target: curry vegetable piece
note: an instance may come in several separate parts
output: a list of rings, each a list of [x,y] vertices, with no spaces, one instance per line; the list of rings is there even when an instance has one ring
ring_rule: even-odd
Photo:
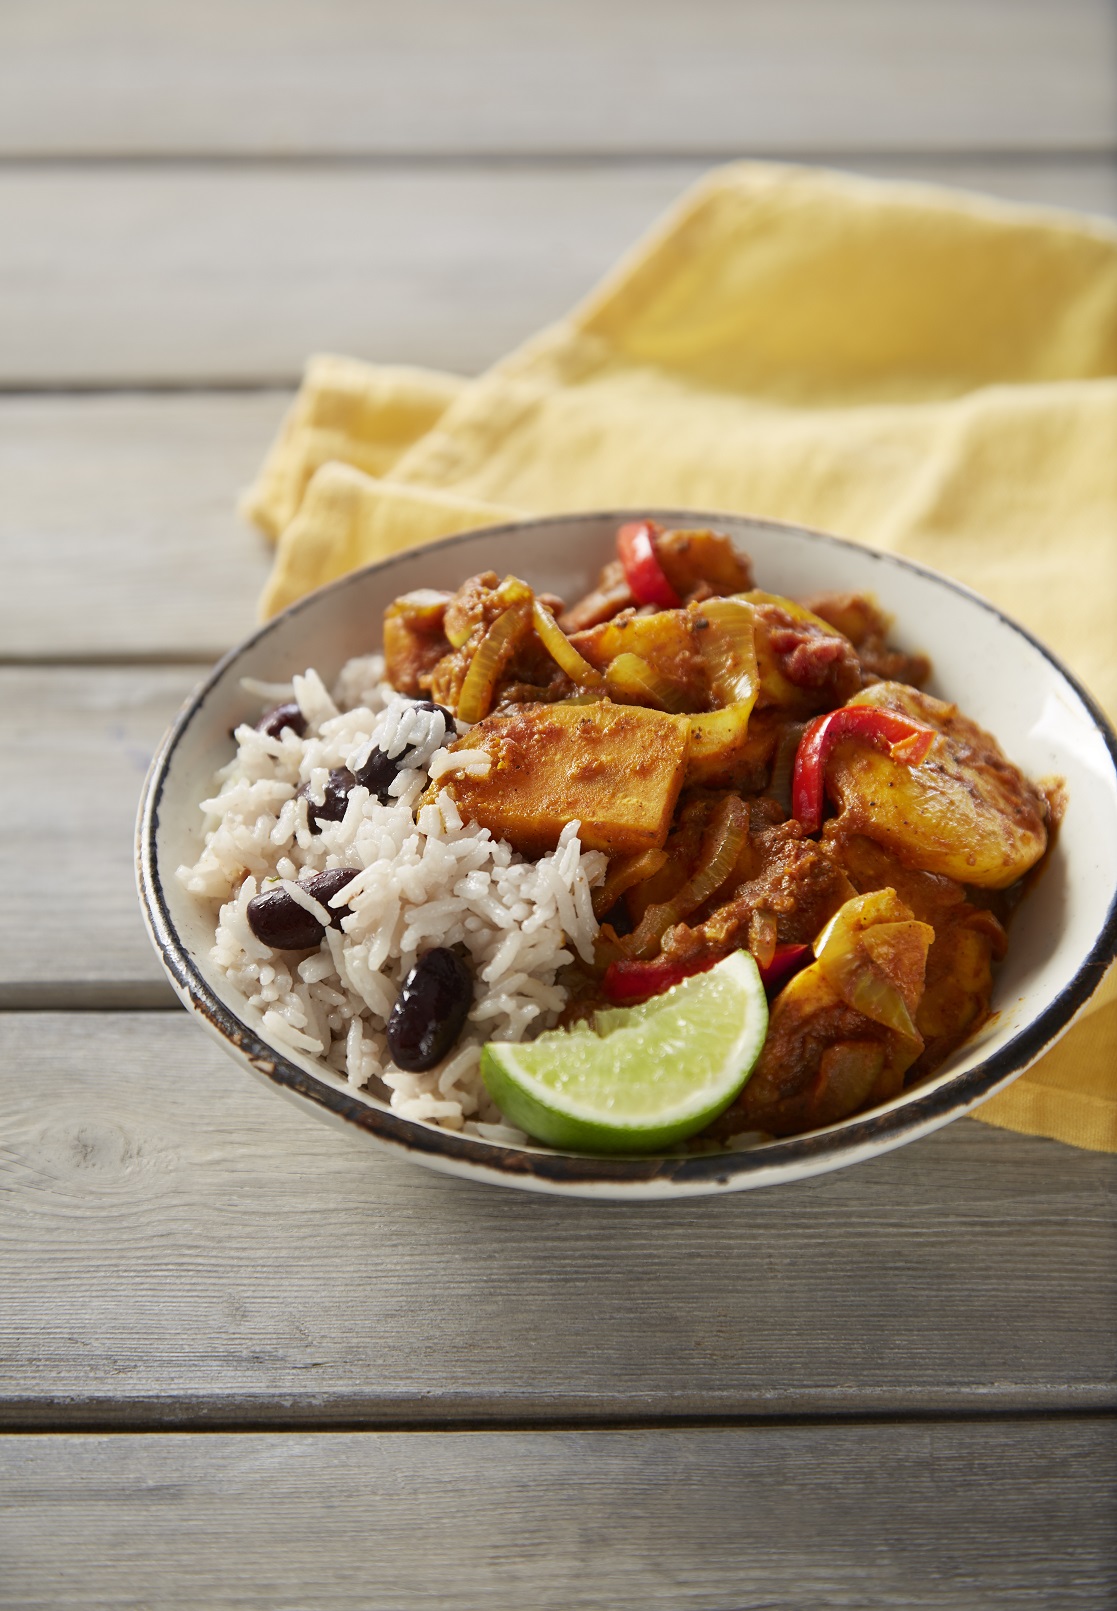
[[[903,1077],[924,1048],[914,1024],[923,991],[926,956],[935,931],[918,921],[890,888],[848,900],[815,941],[816,961],[790,979],[773,1004],[767,1041],[748,1087],[730,1117],[738,1130],[760,1128],[775,1134],[787,1134],[838,1121],[865,1106],[892,1099],[902,1090]]]
[[[937,734],[921,765],[913,767],[849,738],[835,747],[826,772],[827,789],[840,808],[842,827],[881,843],[907,865],[950,877],[963,884],[992,889],[1004,888],[1020,879],[1042,856],[1047,846],[1046,805],[1039,793],[1005,757],[995,740],[951,705],[899,683],[881,683],[866,689],[849,701],[851,707],[872,707],[898,712]]]
[[[538,856],[554,848],[565,825],[576,818],[581,822],[579,837],[584,848],[622,854],[663,847],[683,781],[689,744],[688,718],[604,700],[584,705],[525,705],[479,722],[452,749],[485,750],[491,761],[484,777],[456,774],[446,784],[464,818],[477,822],[527,855]]]

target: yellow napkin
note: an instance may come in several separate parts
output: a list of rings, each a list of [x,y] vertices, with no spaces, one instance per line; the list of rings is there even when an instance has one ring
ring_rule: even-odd
[[[622,505],[669,504],[745,512],[811,525],[926,562],[972,585],[1028,625],[1073,666],[1111,713],[1117,710],[1117,661],[1111,620],[1117,596],[1117,231],[1106,224],[910,184],[883,184],[828,172],[745,163],[712,172],[579,308],[473,381],[317,358],[244,508],[280,541],[264,614],[351,568],[429,539],[520,515]],[[1034,1070],[980,1111],[991,1123],[1117,1151],[1117,994],[1111,983],[1086,1020]]]

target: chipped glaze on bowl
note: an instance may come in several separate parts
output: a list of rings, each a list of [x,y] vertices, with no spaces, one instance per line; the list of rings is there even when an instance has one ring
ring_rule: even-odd
[[[784,1183],[861,1161],[928,1134],[977,1105],[1028,1068],[1064,1033],[1117,953],[1117,740],[1096,705],[1054,657],[1025,630],[961,585],[910,562],[804,529],[762,520],[697,512],[641,509],[539,519],[477,531],[399,555],[341,579],[299,601],[227,655],[189,699],[155,756],[145,787],[137,826],[137,877],[144,915],[156,949],[182,1002],[242,1065],[308,1111],[358,1132],[391,1151],[452,1174],[546,1193],[608,1199],[671,1199]],[[737,1150],[654,1157],[601,1158],[489,1143],[406,1119],[298,1053],[271,1043],[247,1007],[208,961],[213,924],[175,879],[177,865],[196,860],[201,840],[199,801],[207,795],[214,772],[232,756],[230,729],[259,715],[259,702],[242,690],[242,677],[278,682],[314,665],[329,684],[347,658],[378,649],[383,608],[399,594],[422,586],[452,588],[479,571],[516,572],[538,589],[574,599],[587,589],[612,551],[616,526],[636,513],[675,527],[715,526],[753,556],[758,586],[792,596],[832,590],[870,591],[895,618],[898,643],[930,654],[936,670],[928,691],[952,701],[996,735],[1008,756],[1034,778],[1058,774],[1067,782],[1068,812],[1049,861],[1013,922],[1007,959],[997,975],[992,1019],[926,1082],[880,1108],[814,1132]]]

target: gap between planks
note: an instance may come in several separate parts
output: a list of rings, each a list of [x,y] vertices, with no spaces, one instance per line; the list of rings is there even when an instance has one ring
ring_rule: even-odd
[[[160,1405],[157,1412],[145,1416],[125,1400],[90,1401],[75,1407],[71,1401],[0,1400],[0,1436],[28,1437],[49,1434],[64,1436],[111,1435],[125,1438],[174,1434],[201,1438],[213,1436],[342,1436],[368,1434],[444,1434],[464,1437],[497,1433],[554,1434],[592,1432],[638,1433],[708,1431],[912,1428],[940,1426],[1013,1428],[1045,1423],[1117,1422],[1117,1408],[1107,1405],[1042,1406],[976,1410],[969,1406],[934,1409],[831,1411],[657,1415],[623,1413],[546,1415],[508,1411],[499,1415],[394,1418],[369,1414],[329,1417],[292,1413],[289,1398],[268,1415],[244,1406],[240,1413],[213,1411],[200,1396],[177,1407]]]
[[[1117,140],[1107,139],[1077,146],[987,147],[932,152],[918,147],[783,148],[744,150],[739,146],[686,149],[668,146],[632,152],[604,149],[590,151],[437,150],[410,152],[280,149],[257,152],[182,150],[167,153],[102,150],[15,154],[0,152],[0,172],[77,168],[86,171],[126,171],[138,169],[259,170],[267,171],[348,169],[385,172],[416,170],[521,170],[634,169],[687,163],[721,165],[749,159],[776,164],[882,169],[935,170],[987,166],[1022,169],[1050,166],[1094,165],[1108,168],[1117,154]]]

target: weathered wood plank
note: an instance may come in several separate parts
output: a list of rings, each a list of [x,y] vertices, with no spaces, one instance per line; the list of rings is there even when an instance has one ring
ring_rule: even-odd
[[[98,669],[0,669],[0,746],[6,762],[0,770],[0,816],[5,828],[0,855],[0,1004],[167,1002],[172,998],[142,925],[133,881],[133,826],[142,781],[159,738],[201,672],[197,667],[148,668],[125,671]]]
[[[215,659],[255,625],[255,604],[272,556],[270,548],[237,518],[236,495],[252,478],[288,401],[288,393],[0,398],[0,571],[0,654],[5,658]]]
[[[1049,1608],[1103,1611],[1117,1586],[1112,1519],[1117,1492],[1117,1442],[1112,1421],[1075,1419],[1013,1423],[760,1429],[404,1435],[0,1438],[2,1484],[0,1605],[28,1611],[69,1608],[267,1608],[298,1605],[341,1611],[532,1608],[536,1611],[771,1608]]]
[[[936,0],[932,5],[869,0],[724,3],[622,0],[605,7],[581,0],[543,9],[494,0],[462,8],[447,0],[413,0],[407,8],[300,0],[198,1],[188,8],[150,8],[135,0],[88,7],[79,0],[10,0],[0,15],[0,151],[11,153],[138,152],[379,152],[844,150],[1079,147],[1113,142],[1117,113],[1112,6],[1098,0]]]
[[[485,366],[540,325],[560,315],[701,169],[694,163],[623,172],[571,169],[541,176],[530,170],[413,171],[188,169],[0,171],[0,384],[181,381],[286,383],[298,375],[307,352],[320,349],[471,372]]]
[[[532,1420],[1099,1407],[1116,1404],[1112,1339],[1117,1312],[1117,1159],[963,1123],[873,1163],[789,1188],[668,1206],[597,1206],[472,1185],[431,1173],[317,1123],[257,1086],[182,1014],[0,1014],[0,1198],[0,1413],[7,1428],[198,1427]]]
[[[674,161],[649,165],[470,166],[423,168],[17,168],[0,171],[0,387],[178,384],[293,384],[309,351],[337,350],[380,361],[415,362],[474,373],[572,305],[703,168],[698,162]],[[1026,199],[1117,211],[1117,165],[1107,160],[1064,164],[864,163],[880,172],[951,179]]]

